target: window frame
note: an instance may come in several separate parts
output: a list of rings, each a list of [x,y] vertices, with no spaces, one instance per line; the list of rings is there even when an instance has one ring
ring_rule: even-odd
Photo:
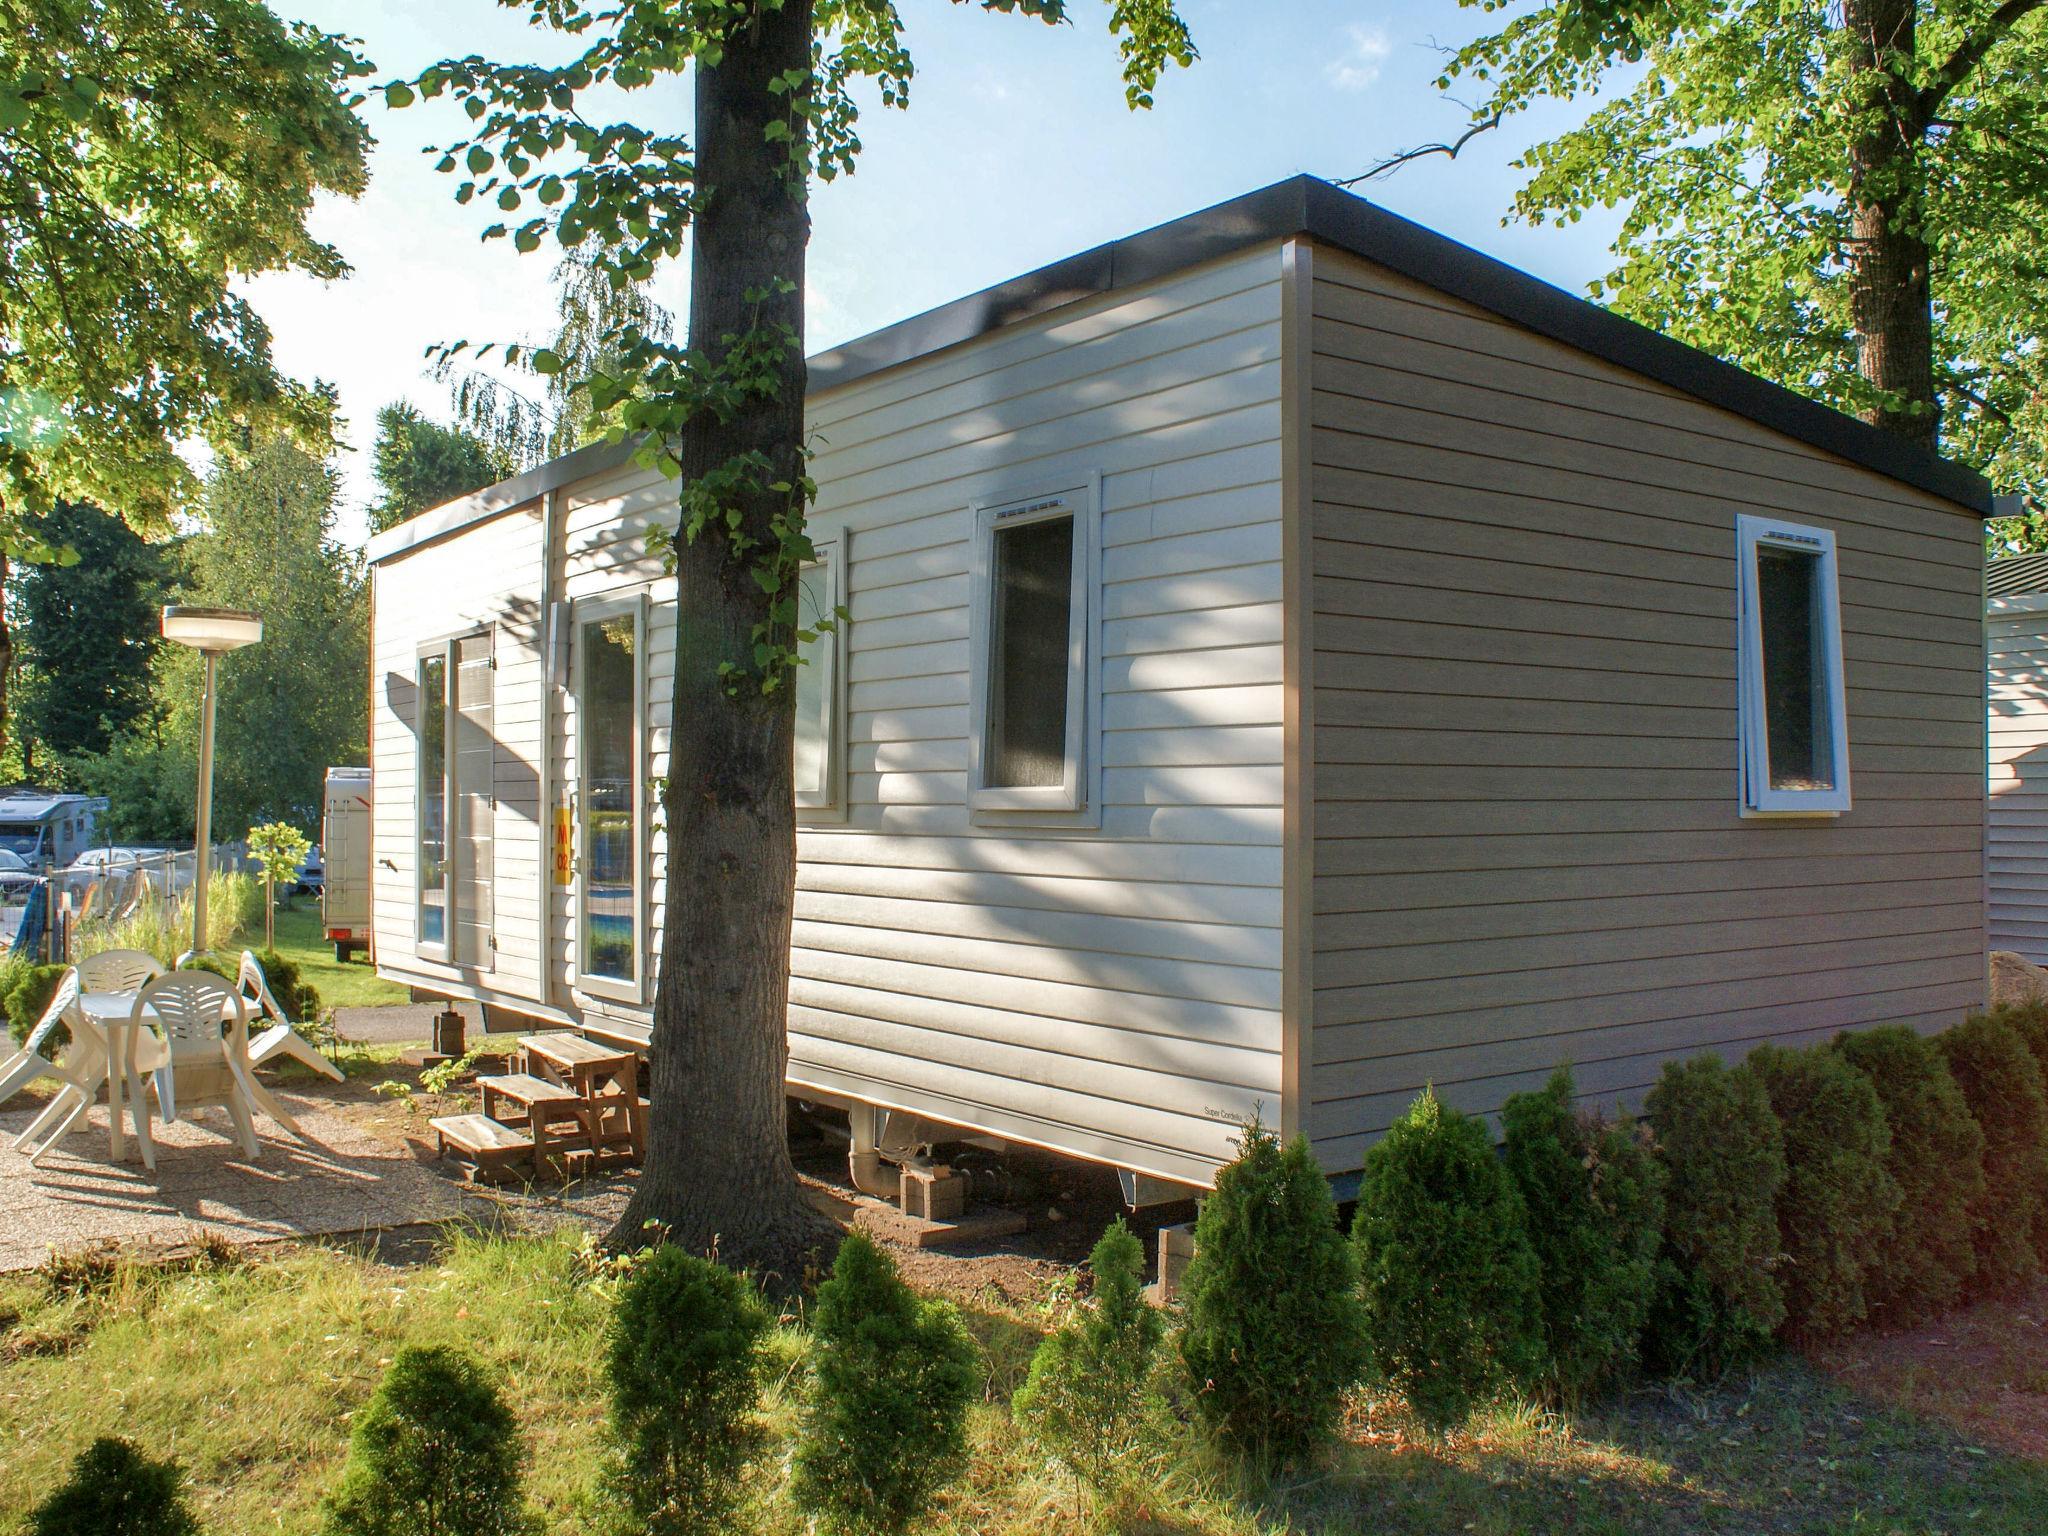
[[[846,759],[845,736],[845,704],[848,620],[840,617],[832,630],[820,636],[829,662],[829,676],[826,682],[826,727],[823,789],[816,791],[796,790],[795,803],[799,821],[807,824],[843,820],[846,812],[845,781]],[[835,613],[847,603],[843,535],[824,536],[811,536],[815,560],[804,563],[824,568],[829,611]]]
[[[575,601],[570,604],[571,696],[575,705],[575,774],[571,790],[574,912],[573,953],[576,990],[590,996],[635,1004],[645,1003],[648,972],[648,748],[648,597],[643,591],[630,594]],[[631,615],[634,627],[634,663],[631,760],[632,766],[632,975],[624,978],[594,974],[588,969],[587,924],[589,871],[584,846],[590,714],[586,706],[588,647],[581,642],[586,627],[620,615]]]
[[[497,650],[494,626],[481,623],[419,642],[415,647],[413,681],[414,768],[413,873],[414,954],[416,958],[453,967],[482,968],[480,962],[462,960],[457,946],[456,893],[458,854],[454,826],[459,648],[465,640],[485,639],[494,659]],[[424,939],[425,888],[420,879],[419,860],[424,838],[425,795],[421,761],[424,747],[425,692],[421,675],[428,659],[440,659],[443,668],[441,798],[443,810],[443,939],[437,943]]]
[[[1092,697],[1096,672],[1097,500],[1093,481],[1044,494],[971,504],[974,526],[970,574],[968,767],[967,802],[972,812],[1076,813],[1090,808],[1093,767],[1088,749],[1095,710]],[[993,582],[997,531],[1069,517],[1072,527],[1064,770],[1060,784],[1038,786],[1000,786],[987,783],[994,628]]]
[[[1852,807],[1850,761],[1843,665],[1837,548],[1832,530],[1740,513],[1736,519],[1738,575],[1738,719],[1741,814],[1746,817],[1835,816],[1848,812]],[[1826,789],[1779,789],[1770,783],[1769,738],[1763,659],[1764,653],[1758,567],[1759,550],[1770,547],[1790,549],[1815,558],[1819,605],[1819,643],[1828,697],[1825,714],[1835,783]]]

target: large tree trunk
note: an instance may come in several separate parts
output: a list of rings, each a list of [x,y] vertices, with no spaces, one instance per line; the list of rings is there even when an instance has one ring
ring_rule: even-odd
[[[1862,377],[1888,396],[1864,414],[1874,424],[1934,448],[1938,437],[1939,410],[1934,378],[1930,253],[1923,234],[1924,197],[1920,153],[1927,125],[1911,82],[1883,67],[1886,55],[1915,56],[1915,0],[1843,0],[1844,25],[1850,40],[1851,66],[1863,88],[1857,105],[1866,118],[1850,149],[1851,305]]]
[[[4,755],[7,740],[15,648],[13,632],[7,616],[6,602],[7,588],[11,579],[11,562],[5,552],[0,550],[0,755]],[[25,751],[23,770],[25,780],[30,777]]]
[[[610,1242],[637,1247],[655,1225],[671,1241],[792,1282],[836,1229],[803,1198],[787,1149],[785,1089],[788,968],[795,861],[791,690],[763,697],[755,686],[755,627],[768,619],[769,599],[715,531],[677,545],[678,617],[670,776],[665,798],[668,884],[651,1047],[651,1127],[646,1167]],[[705,359],[757,326],[788,325],[797,339],[773,399],[751,401],[728,422],[701,413],[686,426],[678,449],[685,484],[749,451],[763,455],[775,472],[759,478],[795,483],[801,476],[804,389],[802,288],[808,227],[805,182],[765,127],[789,116],[789,99],[769,92],[769,81],[811,68],[810,6],[792,3],[759,11],[729,39],[718,67],[698,69],[695,116],[700,209],[695,217],[689,343]],[[747,534],[761,542],[786,497],[764,492],[741,500]],[[731,698],[719,667],[737,666],[743,684]]]

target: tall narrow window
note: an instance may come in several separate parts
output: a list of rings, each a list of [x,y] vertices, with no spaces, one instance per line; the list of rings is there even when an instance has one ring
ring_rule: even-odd
[[[455,693],[451,715],[453,740],[450,836],[453,845],[451,881],[455,927],[451,958],[463,964],[489,969],[494,956],[494,905],[493,901],[496,739],[493,712],[493,647],[488,633],[463,637],[454,643]]]
[[[1745,811],[1754,814],[1832,814],[1850,809],[1850,789],[1835,543],[1832,532],[1745,516],[1737,519],[1741,626],[1739,638],[1740,705],[1739,716]]]
[[[445,651],[421,656],[418,665],[417,714],[417,806],[418,950],[447,959],[450,936],[448,888],[446,715],[447,711],[447,664]]]
[[[803,662],[794,671],[795,717],[794,760],[795,804],[801,809],[827,809],[837,804],[838,769],[836,732],[839,640],[837,630],[819,630],[820,623],[833,623],[837,605],[835,575],[836,549],[820,546],[819,559],[800,568],[797,627],[811,638],[798,640],[797,649]]]
[[[1071,810],[1081,805],[1083,721],[1086,709],[1088,591],[1085,529],[1074,500],[1065,497],[983,512],[977,554],[977,631],[972,699],[974,715],[972,801],[979,808]]]
[[[644,637],[637,604],[584,619],[577,626],[579,753],[579,969],[585,987],[637,996],[641,953],[640,832],[641,761],[640,692]]]

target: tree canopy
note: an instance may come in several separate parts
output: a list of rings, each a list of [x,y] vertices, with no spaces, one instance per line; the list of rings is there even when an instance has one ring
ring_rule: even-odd
[[[281,20],[256,0],[0,0],[0,544],[18,554],[38,548],[23,518],[61,495],[96,502],[146,526],[185,504],[194,480],[174,445],[194,436],[224,443],[252,432],[326,433],[333,409],[327,395],[283,380],[272,365],[269,332],[236,285],[245,275],[293,268],[331,279],[348,270],[338,253],[311,236],[305,224],[316,191],[360,192],[368,136],[352,109],[351,79],[368,69],[345,40]]]
[[[467,429],[434,422],[406,401],[386,405],[376,416],[377,433],[372,452],[373,471],[381,496],[369,511],[373,530],[383,531],[447,501],[507,477],[518,467],[511,457]]]
[[[1455,52],[1439,85],[1484,84],[1469,121],[1481,129],[1551,98],[1605,98],[1579,126],[1535,145],[1517,163],[1529,173],[1513,212],[1531,222],[1572,222],[1598,208],[1622,208],[1616,266],[1592,291],[1624,314],[1880,425],[1933,440],[2007,490],[2028,492],[2038,516],[2048,501],[2048,109],[2048,6],[2040,0],[1855,0],[1839,5],[1785,5],[1773,0],[1549,0]],[[1500,0],[1460,0],[1493,11]]]

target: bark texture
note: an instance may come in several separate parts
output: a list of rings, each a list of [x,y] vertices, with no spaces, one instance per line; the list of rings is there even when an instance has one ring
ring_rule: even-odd
[[[1921,97],[1894,59],[1912,60],[1916,44],[1915,0],[1843,0],[1843,20],[1850,42],[1852,68],[1862,88],[1863,126],[1850,148],[1851,306],[1862,377],[1889,396],[1865,414],[1874,424],[1934,448],[1940,420],[1934,375],[1930,254],[1924,233],[1922,152],[1927,125]]]
[[[610,1242],[638,1247],[656,1224],[668,1240],[792,1285],[837,1231],[802,1195],[787,1148],[785,1081],[789,941],[795,868],[791,692],[785,688],[765,698],[752,686],[730,698],[718,669],[728,662],[754,674],[754,629],[767,618],[769,599],[720,538],[677,543],[678,619],[670,778],[665,797],[668,880],[651,1049],[651,1127],[646,1167]],[[805,179],[790,166],[788,145],[767,140],[767,123],[787,119],[788,102],[767,89],[771,79],[810,68],[810,7],[759,8],[731,36],[718,66],[697,73],[695,119],[699,207],[695,216],[689,342],[693,353],[711,358],[758,325],[788,324],[798,339],[773,399],[752,400],[726,421],[701,412],[688,423],[678,447],[684,484],[751,451],[775,466],[762,480],[794,481],[801,475],[804,391],[802,287],[808,227]],[[741,500],[746,532],[761,540],[784,498],[766,493]],[[746,298],[781,281],[794,286],[758,305]]]

